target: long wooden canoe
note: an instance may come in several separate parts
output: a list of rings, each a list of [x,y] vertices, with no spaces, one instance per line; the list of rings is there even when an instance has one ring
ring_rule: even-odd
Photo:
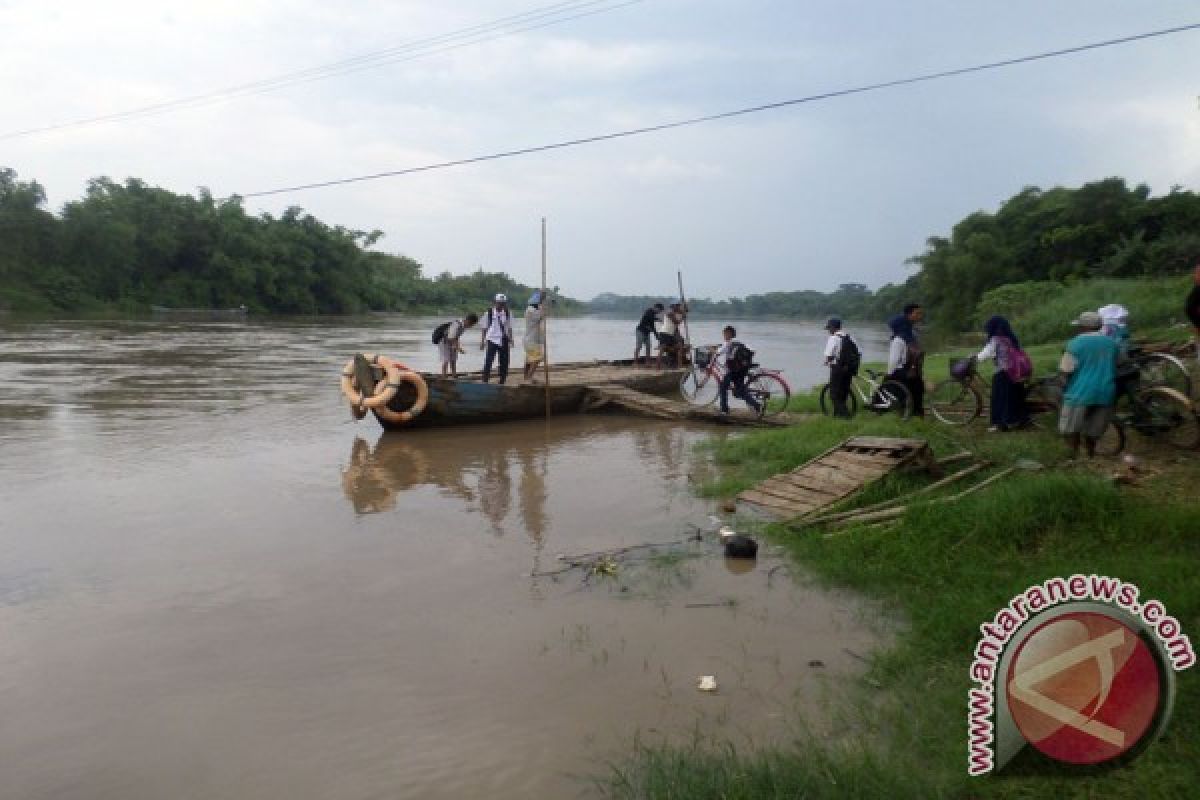
[[[508,382],[502,386],[494,381],[483,384],[480,373],[461,373],[458,379],[445,378],[433,373],[421,372],[429,388],[429,399],[426,409],[410,423],[396,426],[374,415],[385,430],[498,422],[544,416],[546,406],[546,392],[540,369],[534,382],[523,382],[519,368],[509,374]],[[583,411],[589,385],[618,384],[656,395],[677,394],[684,370],[639,368],[626,360],[563,363],[550,368],[550,402],[552,415]],[[393,411],[405,411],[412,403],[416,393],[406,383],[388,405]]]

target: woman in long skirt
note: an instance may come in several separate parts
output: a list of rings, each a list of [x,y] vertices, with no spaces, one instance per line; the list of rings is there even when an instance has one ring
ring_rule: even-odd
[[[1026,403],[1026,388],[1023,382],[1015,381],[1010,376],[1011,359],[1013,351],[1019,349],[1019,341],[1006,318],[994,315],[985,323],[986,344],[976,357],[978,361],[993,359],[995,365],[990,398],[991,426],[988,432],[1004,432],[1027,426],[1030,421]]]

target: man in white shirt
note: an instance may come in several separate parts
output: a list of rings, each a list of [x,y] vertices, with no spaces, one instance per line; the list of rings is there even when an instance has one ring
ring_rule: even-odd
[[[482,382],[489,382],[492,365],[497,356],[499,361],[498,374],[499,384],[505,384],[508,375],[510,350],[513,340],[511,313],[508,308],[506,295],[500,293],[495,295],[493,307],[487,311],[483,321],[480,350],[487,349],[482,374]]]
[[[842,321],[837,317],[828,319],[825,330],[830,334],[824,350],[824,364],[829,367],[829,392],[833,407],[833,416],[847,418],[851,417],[847,405],[847,401],[854,372],[850,365],[842,358],[844,348],[847,356],[858,351],[857,343],[842,328]]]

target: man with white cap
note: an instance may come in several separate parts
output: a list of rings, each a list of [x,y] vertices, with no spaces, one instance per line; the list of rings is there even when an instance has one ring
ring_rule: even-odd
[[[1088,458],[1094,457],[1096,445],[1109,424],[1116,393],[1116,373],[1120,352],[1118,344],[1102,332],[1103,321],[1097,312],[1085,311],[1073,323],[1081,332],[1068,343],[1060,364],[1060,371],[1067,377],[1058,429],[1067,439],[1073,458],[1077,458],[1082,438]]]
[[[511,313],[508,308],[506,295],[502,293],[495,294],[493,307],[488,309],[482,328],[481,350],[487,348],[482,374],[482,382],[489,382],[493,362],[498,355],[498,383],[505,384],[508,375],[510,350],[513,340]]]

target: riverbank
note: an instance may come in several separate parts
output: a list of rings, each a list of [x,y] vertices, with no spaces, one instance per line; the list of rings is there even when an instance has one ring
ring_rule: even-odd
[[[1164,603],[1194,638],[1200,627],[1200,586],[1194,578],[1200,565],[1200,508],[1194,489],[1200,482],[1200,454],[1164,450],[1134,434],[1130,444],[1146,468],[1135,486],[1115,484],[1111,460],[1069,468],[1062,465],[1065,452],[1048,419],[1035,431],[997,435],[921,422],[860,417],[850,422],[818,418],[784,430],[752,433],[709,446],[722,475],[698,488],[702,494],[724,498],[776,472],[796,466],[854,433],[927,437],[940,456],[966,449],[1003,467],[1027,458],[1046,466],[1042,471],[1020,473],[950,506],[914,505],[892,525],[879,528],[856,527],[836,537],[765,524],[763,532],[827,585],[855,589],[905,617],[907,624],[890,647],[874,654],[868,675],[841,701],[846,734],[836,740],[803,734],[789,747],[746,752],[709,739],[681,749],[638,747],[628,761],[615,767],[606,788],[612,796],[624,798],[959,797],[1184,797],[1194,792],[1194,764],[1200,762],[1200,719],[1192,712],[1200,706],[1200,681],[1193,670],[1179,675],[1175,714],[1165,736],[1135,761],[1118,770],[1084,773],[1064,770],[1028,751],[995,778],[967,777],[966,701],[969,665],[981,624],[1025,587],[1057,575],[1096,572],[1133,582]],[[898,475],[866,490],[851,505],[868,505],[912,487],[919,478]],[[1035,348],[1034,361],[1053,363],[1057,346]],[[801,408],[816,407],[811,393],[800,398]]]

